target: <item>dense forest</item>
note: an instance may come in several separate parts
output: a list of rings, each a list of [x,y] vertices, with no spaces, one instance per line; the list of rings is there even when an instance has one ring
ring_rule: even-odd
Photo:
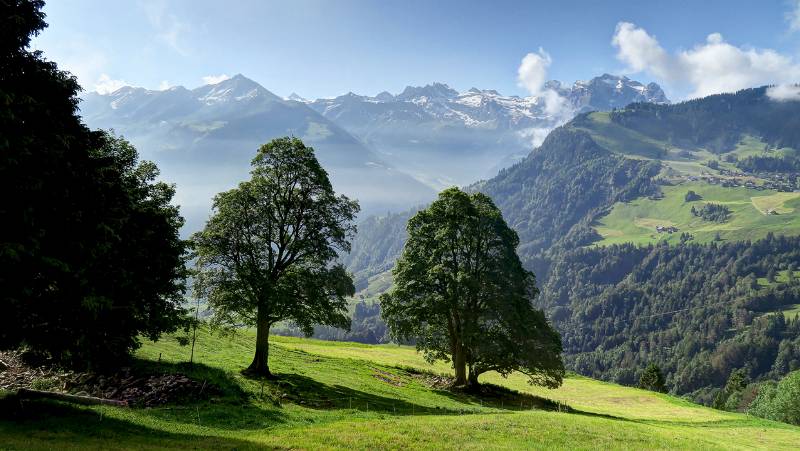
[[[612,121],[650,137],[669,142],[676,146],[703,147],[718,153],[730,151],[747,135],[758,136],[771,146],[800,148],[800,120],[795,102],[784,102],[774,101],[766,95],[767,87],[741,90],[735,93],[713,95],[672,105],[661,105],[646,103],[637,103],[611,113]]]
[[[711,402],[714,392],[709,388],[722,386],[732,371],[743,368],[751,378],[774,378],[800,368],[800,320],[786,320],[779,310],[797,302],[800,286],[790,274],[786,282],[763,286],[758,283],[774,268],[786,271],[800,263],[800,238],[771,236],[759,241],[704,245],[690,244],[675,246],[661,245],[642,247],[631,245],[576,249],[557,256],[549,278],[544,284],[540,301],[561,331],[570,366],[580,373],[628,384],[638,381],[638,372],[650,361],[659,362],[667,377],[667,388],[678,393],[694,393],[696,399]]]

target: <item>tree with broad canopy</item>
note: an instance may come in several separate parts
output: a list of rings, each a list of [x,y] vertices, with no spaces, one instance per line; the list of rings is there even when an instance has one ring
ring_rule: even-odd
[[[554,387],[560,386],[564,373],[560,335],[549,325],[542,311],[535,309],[531,303],[537,292],[534,274],[524,269],[516,253],[519,237],[505,222],[501,213],[489,197],[481,193],[469,194],[453,187],[442,192],[428,208],[417,213],[408,223],[409,238],[393,271],[395,289],[381,297],[382,314],[393,336],[401,340],[415,340],[418,349],[424,351],[427,360],[451,360],[455,370],[455,386],[478,387],[478,378],[483,372],[496,371],[504,376],[516,370],[526,374],[532,384]]]
[[[262,145],[253,161],[250,180],[240,183],[237,188],[218,194],[213,203],[214,213],[203,230],[193,235],[192,241],[196,254],[195,294],[206,299],[214,314],[211,324],[224,326],[255,325],[257,334],[255,355],[248,371],[256,375],[271,376],[268,361],[270,327],[277,322],[287,320],[295,323],[309,336],[315,324],[349,328],[350,321],[346,313],[346,297],[354,294],[354,284],[342,265],[333,263],[340,251],[349,252],[349,240],[355,232],[354,219],[359,209],[358,203],[342,195],[336,196],[326,172],[315,157],[313,148],[307,147],[297,138],[283,137]]]

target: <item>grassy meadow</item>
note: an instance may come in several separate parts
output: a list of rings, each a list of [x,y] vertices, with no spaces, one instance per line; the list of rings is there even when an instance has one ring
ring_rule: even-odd
[[[743,187],[727,188],[698,181],[662,187],[663,199],[640,198],[630,202],[615,204],[610,213],[602,218],[596,225],[596,229],[603,238],[597,245],[607,245],[628,242],[644,244],[665,240],[672,243],[678,243],[682,232],[690,233],[698,243],[714,241],[718,233],[722,240],[754,240],[765,237],[769,231],[778,234],[800,234],[800,193],[788,193],[766,190],[760,191]],[[731,216],[726,222],[720,223],[706,221],[691,214],[691,208],[700,209],[704,203],[723,204],[731,210]],[[655,232],[658,225],[678,227],[679,231],[671,234]],[[685,194],[691,189],[703,198],[699,201],[685,202]],[[777,215],[766,214],[770,210],[776,210]]]
[[[149,409],[100,406],[80,407],[54,402],[27,402],[21,407],[10,395],[0,400],[0,449],[167,449],[171,448],[226,449],[276,448],[283,449],[362,449],[366,448],[479,449],[541,448],[551,449],[793,449],[800,441],[800,428],[695,405],[678,398],[575,376],[568,377],[560,389],[551,390],[529,386],[520,374],[505,379],[495,374],[483,375],[481,381],[501,386],[478,396],[450,391],[431,385],[437,374],[449,374],[447,364],[429,364],[411,347],[391,345],[366,345],[273,336],[270,365],[278,380],[251,379],[240,372],[250,361],[255,336],[246,330],[231,336],[221,336],[200,330],[193,368],[187,365],[189,350],[170,336],[156,343],[145,343],[137,355],[136,365],[186,374],[220,388],[209,400]]]

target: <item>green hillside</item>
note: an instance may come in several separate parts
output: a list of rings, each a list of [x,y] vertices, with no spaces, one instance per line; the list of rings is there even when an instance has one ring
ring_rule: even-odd
[[[766,190],[760,191],[743,187],[728,188],[697,181],[662,187],[663,199],[640,198],[626,203],[616,203],[609,214],[597,222],[596,229],[603,238],[597,245],[605,245],[629,242],[640,244],[665,240],[671,243],[679,242],[682,231],[691,234],[696,242],[707,242],[715,240],[718,234],[722,240],[755,240],[765,237],[768,232],[779,234],[800,234],[800,193],[789,193]],[[720,223],[706,221],[691,214],[692,205],[699,209],[705,203],[723,204],[731,210],[731,218],[727,221]],[[658,225],[677,227],[678,233],[660,233],[655,230]],[[701,196],[701,201],[685,202],[685,195],[690,190]],[[768,214],[772,209],[778,214]]]
[[[632,159],[658,160],[663,166],[659,179],[665,184],[661,187],[663,198],[643,197],[626,203],[618,202],[613,205],[609,214],[596,222],[595,229],[603,238],[596,245],[627,243],[642,244],[664,240],[672,244],[678,243],[682,232],[691,234],[696,242],[707,242],[719,238],[723,240],[752,240],[763,238],[769,232],[791,235],[800,234],[800,213],[795,207],[800,206],[800,192],[780,192],[775,189],[775,180],[791,180],[795,176],[763,173],[743,173],[736,165],[741,159],[756,157],[775,159],[796,156],[797,151],[789,147],[776,148],[763,139],[741,131],[720,134],[736,144],[721,148],[703,145],[708,143],[683,137],[680,130],[659,130],[665,135],[659,136],[643,125],[643,118],[650,120],[649,115],[635,116],[640,120],[628,126],[621,124],[630,112],[623,110],[610,113],[592,113],[575,120],[570,127],[588,134],[605,149]],[[704,203],[723,204],[732,210],[731,220],[722,223],[709,223],[690,214],[692,205],[699,207]],[[691,189],[703,198],[698,202],[686,202],[683,197]],[[676,227],[679,233],[660,233],[655,229],[659,225],[663,227]]]
[[[192,370],[185,364],[189,350],[170,337],[156,343],[148,343],[138,352],[139,365],[185,373],[223,388],[219,396],[197,404],[148,409],[104,407],[76,407],[55,403],[27,403],[23,411],[3,405],[4,419],[0,420],[0,446],[4,449],[104,449],[225,448],[358,449],[369,448],[482,449],[535,448],[560,449],[668,449],[790,449],[800,442],[800,428],[701,407],[677,398],[575,376],[567,378],[562,388],[551,390],[529,387],[520,375],[505,379],[489,373],[484,380],[520,392],[495,390],[493,396],[476,397],[429,387],[427,372],[448,373],[446,365],[429,365],[412,348],[393,345],[366,345],[291,338],[273,337],[272,366],[281,379],[262,383],[246,378],[239,371],[249,360],[254,336],[246,331],[224,339],[201,330],[195,355],[198,363]],[[17,412],[13,420],[7,418],[11,411]]]

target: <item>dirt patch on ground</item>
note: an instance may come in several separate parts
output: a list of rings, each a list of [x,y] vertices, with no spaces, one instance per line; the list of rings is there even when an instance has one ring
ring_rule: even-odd
[[[438,389],[449,389],[453,384],[456,378],[448,376],[429,373],[421,372],[419,373],[412,373],[411,376],[424,385],[431,388]]]
[[[380,369],[373,368],[373,377],[379,380],[394,386],[401,387],[406,385],[404,379],[397,375]]]
[[[127,367],[115,373],[74,372],[47,365],[32,365],[25,362],[21,352],[0,352],[0,361],[5,362],[0,367],[0,389],[15,391],[22,389],[49,391],[121,401],[131,406],[150,407],[180,401],[202,399],[219,392],[217,388],[203,381],[197,381],[181,374],[137,374]]]

